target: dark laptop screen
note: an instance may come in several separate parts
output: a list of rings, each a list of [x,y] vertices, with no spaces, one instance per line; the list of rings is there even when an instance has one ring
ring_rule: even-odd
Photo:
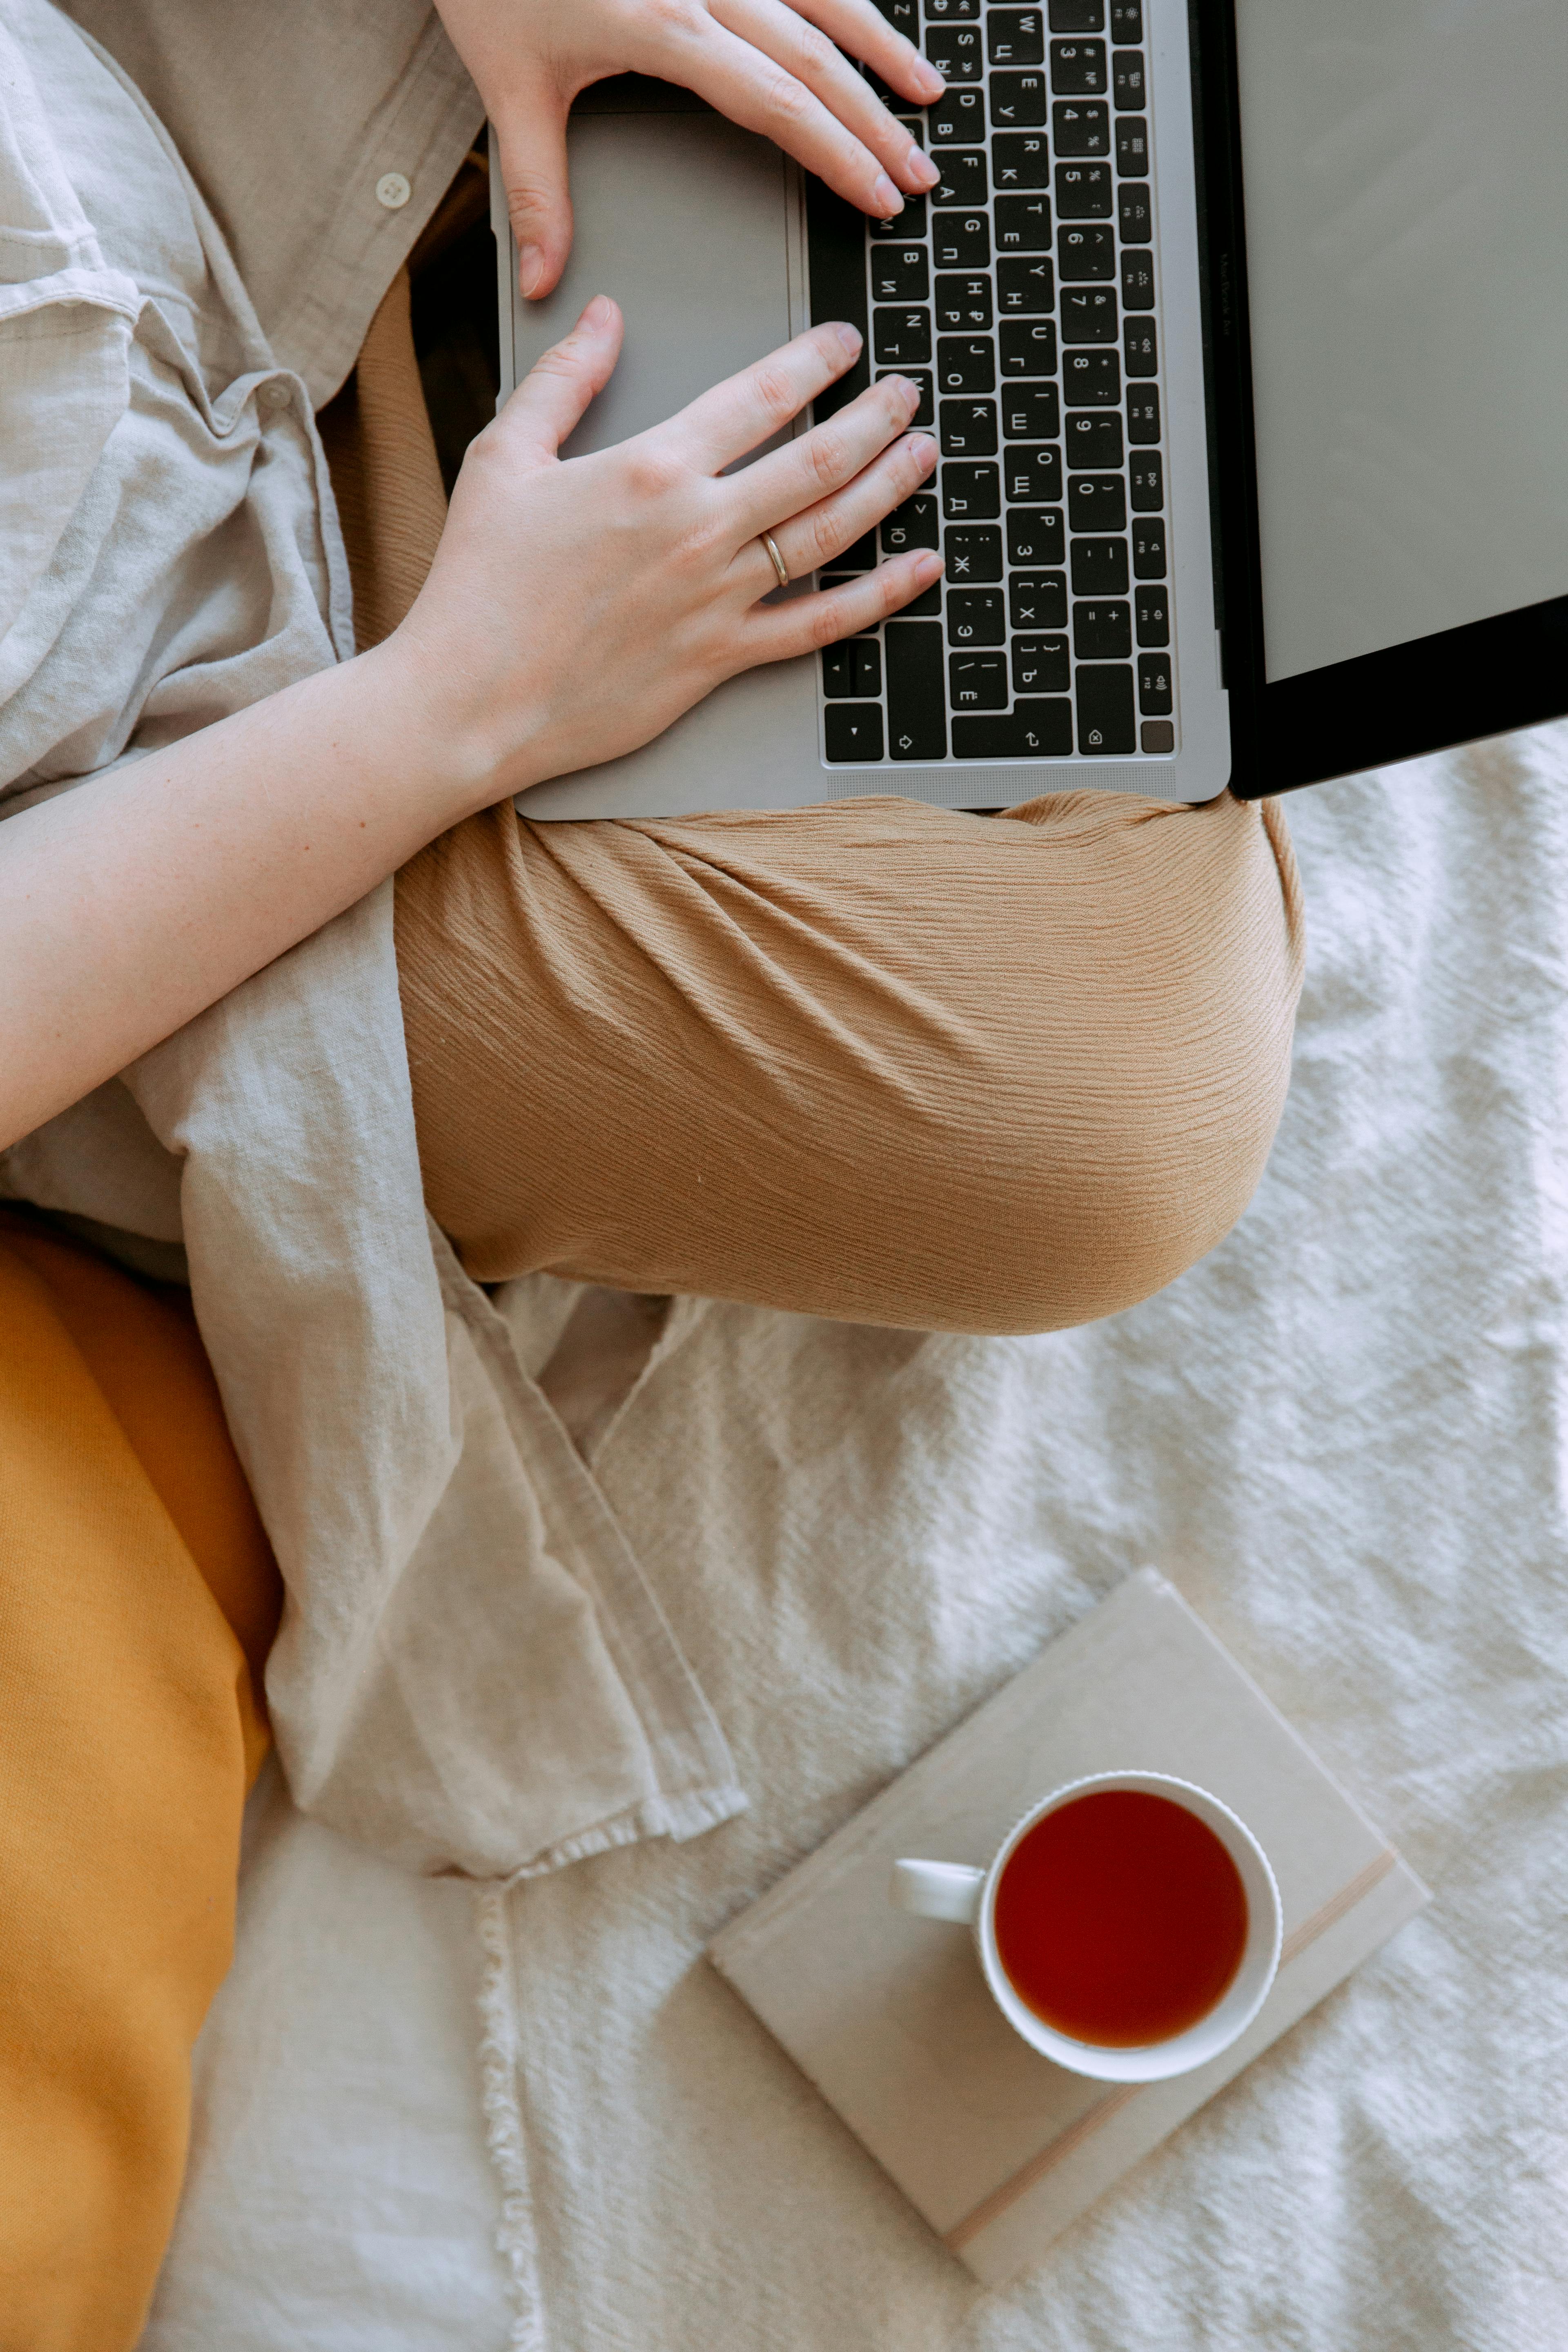
[[[1237,0],[1267,677],[1278,681],[1568,593],[1568,0]]]

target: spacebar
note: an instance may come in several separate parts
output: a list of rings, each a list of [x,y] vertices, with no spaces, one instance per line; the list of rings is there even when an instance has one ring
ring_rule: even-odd
[[[940,623],[890,621],[885,625],[889,755],[894,761],[943,760],[946,754],[942,633]]]

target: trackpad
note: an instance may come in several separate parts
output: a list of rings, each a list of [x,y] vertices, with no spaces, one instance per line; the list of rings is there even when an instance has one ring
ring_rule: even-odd
[[[576,456],[618,442],[672,415],[703,391],[789,340],[792,329],[785,164],[778,147],[710,112],[680,111],[618,114],[575,113],[569,130],[569,151],[576,226],[573,253],[559,289],[539,305],[516,305],[514,346],[519,377],[569,329],[594,294],[613,295],[626,314],[626,339],[617,370],[564,448]]]

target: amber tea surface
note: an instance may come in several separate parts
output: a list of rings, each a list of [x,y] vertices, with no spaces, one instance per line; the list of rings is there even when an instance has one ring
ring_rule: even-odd
[[[1209,1827],[1179,1803],[1146,1790],[1092,1790],[1047,1815],[1021,1839],[1002,1873],[995,1895],[994,1929],[1000,1962],[1021,1999],[1046,2024],[1074,2040],[1107,2047],[1134,2047],[1171,2039],[1198,2022],[1222,1998],[1237,1971],[1248,1933],[1248,1905],[1239,1873],[1225,1845]]]

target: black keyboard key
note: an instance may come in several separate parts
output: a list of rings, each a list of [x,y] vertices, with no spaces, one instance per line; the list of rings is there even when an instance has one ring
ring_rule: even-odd
[[[1129,467],[1131,508],[1137,513],[1157,513],[1164,505],[1163,461],[1159,453],[1152,451],[1132,458]]]
[[[929,492],[919,493],[903,502],[884,519],[879,528],[883,552],[890,556],[920,549],[935,549],[939,544],[939,514],[937,499]]]
[[[963,392],[989,392],[994,388],[995,373],[994,348],[988,337],[946,337],[939,339],[937,350],[937,379],[942,394],[950,394]]]
[[[1113,532],[1126,530],[1126,487],[1121,474],[1072,476],[1068,486],[1068,518],[1069,529],[1075,532]]]
[[[991,123],[995,130],[1011,130],[1045,125],[1047,119],[1047,85],[1044,71],[1029,72],[998,72],[992,75],[989,93]]]
[[[1142,725],[1140,732],[1142,751],[1146,754],[1167,754],[1174,751],[1174,728],[1170,720],[1145,720]]]
[[[1012,647],[1012,674],[1015,695],[1068,694],[1071,687],[1068,641],[1065,635],[1016,637]]]
[[[1156,331],[1152,320],[1128,320],[1123,339],[1124,363],[1127,376],[1133,379],[1153,376],[1158,373],[1158,360]]]
[[[882,687],[881,647],[874,637],[858,637],[848,641],[851,658],[855,696],[873,699],[880,695]]]
[[[1005,390],[1001,403],[1004,433],[1008,441],[1053,441],[1060,436],[1059,397],[1055,384]]]
[[[940,332],[971,332],[989,329],[993,322],[993,299],[990,276],[979,272],[939,276],[936,281],[935,320]]]
[[[1062,496],[1062,475],[1060,453],[1056,447],[1008,446],[1005,452],[1005,477],[1007,501],[1010,506],[1031,507],[1059,503]]]
[[[990,65],[1009,68],[1042,65],[1045,58],[1045,32],[1041,8],[1007,9],[992,6],[987,12],[986,25]]]
[[[1051,46],[1051,73],[1053,91],[1061,96],[1100,96],[1108,89],[1105,44],[1101,41],[1074,41],[1054,40]]]
[[[1035,573],[1014,573],[1008,580],[1009,624],[1015,631],[1037,631],[1065,628],[1068,614],[1066,577],[1061,572]]]
[[[1142,0],[1111,0],[1110,17],[1110,29],[1112,38],[1119,43],[1141,43],[1143,38]]]
[[[1147,386],[1129,393],[1127,406],[1128,442],[1134,446],[1157,443],[1161,436],[1160,394],[1156,387]]]
[[[926,236],[927,200],[923,194],[905,196],[901,211],[882,220],[872,219],[867,224],[872,239],[907,240]]]
[[[918,0],[872,0],[884,17],[896,29],[918,46],[919,35],[919,14]]]
[[[940,618],[942,608],[942,590],[940,584],[934,584],[900,608],[900,616],[913,619]]]
[[[930,296],[930,270],[925,247],[880,244],[870,248],[872,299],[880,303],[924,303]]]
[[[1000,472],[995,464],[952,462],[941,466],[939,486],[944,517],[950,521],[985,520],[1001,515]]]
[[[1150,171],[1150,155],[1146,120],[1119,115],[1115,126],[1117,170],[1119,173],[1145,178]]]
[[[934,23],[977,20],[982,14],[981,0],[925,0],[925,13],[928,21]]]
[[[949,526],[944,538],[945,576],[950,587],[997,582],[1003,578],[1002,530],[998,525]]]
[[[1147,183],[1125,182],[1120,187],[1118,209],[1120,233],[1125,244],[1151,243],[1152,233],[1152,192]]]
[[[1073,604],[1073,640],[1075,656],[1080,662],[1086,660],[1126,658],[1131,653],[1130,611],[1126,603],[1092,602]]]
[[[1057,163],[1055,176],[1055,189],[1058,215],[1063,220],[1085,220],[1110,219],[1112,210],[1113,186],[1110,163],[1104,162],[1079,161]]]
[[[847,642],[841,642],[824,650],[822,659],[824,691],[827,698],[847,698],[853,694],[853,665]]]
[[[1154,270],[1152,254],[1134,250],[1123,253],[1121,267],[1121,289],[1124,307],[1129,312],[1146,311],[1153,309],[1155,302]]]
[[[1135,524],[1132,535],[1133,567],[1135,577],[1145,580],[1162,578],[1165,575],[1167,561],[1164,525],[1163,521],[1144,520]]]
[[[1139,708],[1143,716],[1168,717],[1173,709],[1172,671],[1169,657],[1157,654],[1143,654],[1138,660]]]
[[[886,368],[930,363],[931,359],[931,331],[930,312],[922,309],[877,309],[873,314],[873,342],[877,363]]]
[[[1051,116],[1055,151],[1059,159],[1068,157],[1100,158],[1110,152],[1110,115],[1106,103],[1089,100],[1066,100],[1054,103]]]
[[[1033,699],[1019,704],[1010,715],[955,717],[952,730],[954,757],[1000,761],[1069,757],[1072,750],[1071,704],[1066,700]]]
[[[935,150],[931,159],[942,171],[942,180],[931,193],[932,204],[940,206],[973,207],[986,203],[989,194],[986,156],[983,148],[946,148]]]
[[[1053,33],[1092,33],[1103,31],[1105,27],[1104,0],[1049,0],[1049,26]]]
[[[975,84],[981,80],[983,72],[983,45],[979,26],[973,23],[944,26],[928,26],[925,36],[925,54],[949,84]]]
[[[1068,407],[1116,405],[1120,402],[1121,387],[1121,362],[1115,351],[1078,350],[1068,352],[1063,371],[1064,393]]]
[[[939,268],[967,271],[984,270],[991,260],[990,224],[984,212],[945,212],[933,215],[931,238],[934,258]]]
[[[1057,331],[1053,321],[1033,320],[1002,323],[999,339],[1002,375],[1005,378],[1029,378],[1055,374],[1057,367]]]
[[[885,625],[889,749],[894,760],[940,760],[946,754],[942,638],[940,625],[896,618]]]
[[[994,710],[1005,709],[1009,697],[1007,665],[1005,655],[953,653],[949,657],[949,680],[950,704],[955,715],[963,710]]]
[[[1113,279],[1116,273],[1116,250],[1113,232],[1109,225],[1082,224],[1063,226],[1058,233],[1058,258],[1063,282],[1076,282]]]
[[[1049,257],[1031,258],[1020,257],[1005,258],[998,262],[996,273],[997,299],[1004,318],[1050,312],[1055,306],[1055,274],[1053,263]]]
[[[866,289],[866,236],[864,216],[813,177],[805,183],[811,310],[814,323],[845,320],[868,336],[868,321]],[[813,406],[816,422],[831,417],[869,383],[868,355],[864,349],[853,366],[816,398]]]
[[[1000,587],[989,589],[952,591],[947,599],[947,638],[950,646],[963,647],[993,647],[1004,644],[1005,635],[1005,598]]]
[[[992,141],[992,167],[997,194],[1047,189],[1050,184],[1048,143],[1043,132],[998,133]]]
[[[1105,469],[1121,467],[1123,460],[1121,420],[1118,413],[1099,411],[1068,415],[1066,432],[1067,462],[1070,469]],[[1075,396],[1069,383],[1069,404]]]
[[[837,763],[879,761],[884,756],[883,713],[878,703],[830,702],[825,712],[825,732],[827,761]]]
[[[1083,537],[1071,541],[1071,569],[1073,594],[1096,599],[1125,595],[1129,585],[1127,544],[1123,538],[1103,538]]]
[[[1075,287],[1064,289],[1060,309],[1062,337],[1065,345],[1105,344],[1116,342],[1120,313],[1114,290],[1101,287]]]
[[[1007,552],[1010,564],[1027,567],[1066,563],[1066,551],[1063,513],[1059,508],[1034,510],[1015,507],[1006,517]]]
[[[941,447],[944,457],[979,457],[994,455],[999,447],[996,404],[988,399],[942,400],[939,410]]]
[[[878,381],[883,381],[887,373],[898,373],[916,387],[920,394],[919,406],[909,421],[910,427],[931,427],[934,422],[934,410],[932,394],[932,378],[929,372],[912,371],[883,371],[879,373]]]
[[[1147,96],[1144,61],[1141,52],[1134,50],[1116,50],[1112,59],[1112,98],[1117,110],[1130,110],[1142,109]]]
[[[951,88],[928,110],[927,121],[931,148],[945,144],[983,144],[985,133],[985,105],[983,92],[974,89]]]
[[[865,533],[847,550],[831,559],[831,567],[834,571],[849,572],[868,571],[875,568],[877,558],[877,545],[875,530]]]
[[[1049,197],[1044,194],[998,196],[993,210],[997,253],[1047,253],[1051,250],[1052,226]]]
[[[1167,647],[1170,641],[1168,597],[1165,589],[1140,587],[1135,593],[1135,610],[1137,642],[1140,646]]]
[[[1089,754],[1127,754],[1136,750],[1132,671],[1130,667],[1079,667],[1075,680],[1079,749]]]

